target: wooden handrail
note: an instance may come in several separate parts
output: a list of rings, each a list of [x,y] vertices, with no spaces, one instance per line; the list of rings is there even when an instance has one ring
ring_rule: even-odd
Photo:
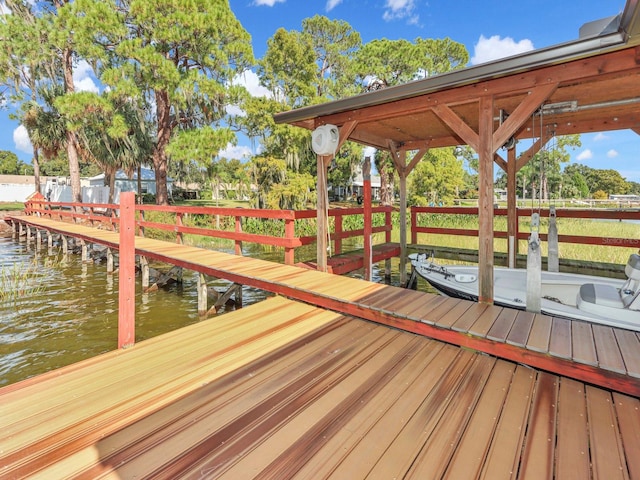
[[[418,226],[418,214],[474,215],[478,216],[478,208],[474,207],[411,207],[411,242],[416,245],[418,233],[428,233],[478,237],[478,229],[429,227]],[[556,209],[556,217],[561,218],[622,220],[640,220],[640,210],[604,210],[582,209]],[[640,238],[622,238],[574,235],[559,235],[557,240],[561,243],[636,248],[640,248]],[[532,213],[539,213],[541,217],[549,217],[549,209],[517,208],[517,217],[530,217]],[[507,216],[507,210],[503,208],[494,208],[494,216]],[[499,230],[494,230],[494,238],[507,238],[507,232]],[[516,239],[521,240],[527,240],[529,235],[527,232],[516,232]],[[547,241],[547,233],[540,233],[539,236],[542,241]]]

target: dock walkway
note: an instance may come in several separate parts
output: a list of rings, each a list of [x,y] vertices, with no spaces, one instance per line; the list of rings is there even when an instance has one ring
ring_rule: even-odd
[[[331,310],[404,330],[463,347],[468,348],[634,396],[640,396],[640,337],[637,332],[536,314],[439,296],[271,262],[136,236],[135,243],[136,253],[146,257],[285,296]],[[120,235],[114,232],[37,217],[25,216],[12,219],[46,230],[117,248]]]
[[[620,330],[581,327],[569,322],[451,299],[273,263],[137,237],[137,253],[282,294],[246,308],[217,317],[8,386],[0,389],[0,478],[161,478],[272,479],[443,478],[486,479],[539,478],[621,479],[640,478],[640,400],[638,393],[637,333]],[[117,248],[118,234],[37,218],[19,218],[40,228]],[[493,350],[507,357],[514,352],[531,365],[547,357],[547,370],[502,359]],[[580,375],[610,380],[606,389],[583,382]],[[614,340],[620,347],[618,360],[605,353]],[[558,375],[549,372],[570,365],[577,365]],[[471,342],[479,349],[460,348],[456,343],[466,346]],[[588,331],[594,348],[589,356]],[[352,309],[360,318],[341,312]],[[446,337],[446,343],[427,337]]]
[[[278,296],[257,304],[138,343],[127,349],[114,351],[0,389],[0,478],[131,478],[282,479],[447,478],[457,479],[640,478],[640,400],[635,398],[388,327]]]

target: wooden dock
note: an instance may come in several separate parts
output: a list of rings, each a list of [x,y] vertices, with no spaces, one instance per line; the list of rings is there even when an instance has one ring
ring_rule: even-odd
[[[476,352],[283,298],[278,297],[112,352],[0,389],[0,478],[127,478],[306,479],[415,478],[493,479],[530,478],[624,479],[640,477],[640,400]]]
[[[570,321],[442,297],[284,265],[145,238],[135,238],[137,254],[289,297],[273,299],[151,340],[0,389],[0,476],[19,478],[28,472],[52,479],[60,474],[93,478],[101,475],[218,478],[437,478],[640,478],[640,338],[637,332]],[[15,221],[116,248],[119,234],[36,217],[18,217]]]

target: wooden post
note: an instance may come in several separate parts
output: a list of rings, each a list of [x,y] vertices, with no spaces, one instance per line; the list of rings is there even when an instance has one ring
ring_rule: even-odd
[[[317,259],[317,270],[327,272],[327,258],[328,236],[329,229],[327,216],[328,202],[327,168],[331,160],[330,156],[317,155]]]
[[[371,183],[371,178],[370,174],[371,168],[371,161],[370,157],[365,157],[363,168],[363,188],[364,222],[364,257],[363,261],[364,269],[364,278],[368,281],[372,281],[372,206]]]
[[[516,194],[516,147],[507,150],[507,242],[508,268],[515,268],[516,264],[517,246],[518,242],[517,235],[517,225],[518,219],[517,215]]]
[[[179,228],[183,225],[182,220],[182,214],[183,213],[180,212],[176,213],[176,243],[179,244],[183,244],[183,235],[181,231],[179,231]]]
[[[66,236],[62,234],[61,235],[62,245],[63,255],[66,257],[68,254],[68,240]]]
[[[141,286],[144,291],[149,288],[150,281],[149,268],[149,264],[146,256],[142,255],[139,258],[141,273]]]
[[[479,303],[493,304],[493,269],[494,263],[493,240],[493,206],[494,202],[493,185],[493,159],[495,151],[493,145],[493,131],[494,127],[493,100],[491,96],[481,98],[480,102],[479,125],[479,202],[479,233],[478,256],[479,280]]]
[[[242,233],[243,229],[242,228],[242,216],[236,216],[235,219],[235,232],[238,233]],[[236,239],[235,244],[235,254],[241,256],[242,254],[242,241]]]
[[[135,194],[131,192],[122,192],[120,196],[120,221],[119,258],[120,262],[119,269],[119,304],[118,327],[118,348],[123,348],[133,345],[135,341],[135,225]]]
[[[113,252],[111,248],[107,248],[107,254],[106,258],[107,266],[107,274],[111,275],[114,271],[114,257]]]
[[[295,219],[285,219],[285,239],[292,241],[295,237]],[[293,265],[295,262],[295,247],[285,247],[285,265]]]
[[[81,251],[81,262],[83,263],[87,263],[88,259],[88,248],[86,242],[82,239],[80,239]]]
[[[391,259],[389,258],[385,260],[385,283],[390,284],[391,282]],[[390,209],[385,212],[385,226],[392,227],[392,213]],[[390,229],[385,232],[385,243],[391,243],[392,233]]]
[[[208,296],[207,284],[206,279],[203,273],[199,273],[198,278],[197,284],[198,300],[198,314],[202,316],[207,314],[208,309]]]
[[[52,231],[47,230],[47,246],[49,250],[51,250],[53,246],[53,236],[51,232]]]
[[[343,222],[343,217],[341,213],[337,212],[334,218],[334,254],[338,255],[342,253],[342,244]]]
[[[407,172],[405,168],[398,169],[399,176],[400,192],[399,219],[400,235],[400,249],[401,247],[399,270],[400,268],[400,283],[402,286],[406,286],[407,280],[407,270],[406,266],[407,254]],[[402,150],[398,152],[399,165],[406,166],[406,150]]]
[[[36,228],[36,250],[38,251],[41,249],[42,245],[42,234],[39,228],[37,226]]]

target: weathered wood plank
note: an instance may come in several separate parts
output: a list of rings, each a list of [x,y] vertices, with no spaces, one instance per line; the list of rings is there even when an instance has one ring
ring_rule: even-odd
[[[473,302],[470,308],[451,326],[452,330],[465,333],[469,331],[469,329],[478,319],[490,306],[488,304],[480,303]]]
[[[441,478],[448,466],[451,458],[456,450],[463,432],[483,390],[486,381],[495,363],[495,359],[478,356],[467,372],[463,381],[455,392],[454,397],[440,420],[438,427],[423,445],[420,452],[411,465],[400,465],[399,470],[393,469],[394,475],[389,477],[386,473],[376,471],[372,478],[403,478],[412,479]]]
[[[552,318],[546,315],[536,314],[534,320],[526,345],[527,349],[538,352],[548,352],[551,333],[552,322]]]
[[[535,314],[531,312],[519,311],[514,322],[514,324],[505,341],[509,344],[524,348],[532,328],[533,323],[535,318]]]
[[[497,361],[488,379],[472,415],[447,469],[444,478],[454,479],[471,478],[478,478],[485,462],[498,421],[506,399],[516,366],[514,364],[502,361]]]
[[[480,337],[485,337],[493,324],[502,311],[503,309],[494,305],[489,305],[473,324],[469,329],[468,332],[473,335]]]
[[[364,478],[372,469],[379,456],[386,446],[383,440],[393,438],[408,420],[408,412],[416,411],[440,377],[445,366],[449,365],[457,353],[455,348],[434,342],[428,342],[424,349],[416,353],[413,359],[401,373],[390,379],[381,392],[379,401],[365,403],[356,417],[342,428],[305,464],[296,473],[294,478],[313,480],[320,478],[328,478],[331,474],[338,478]]]
[[[640,455],[637,454],[640,452],[640,399],[613,392],[614,405],[621,436],[630,478],[635,479],[640,478]]]
[[[437,320],[436,325],[441,328],[450,329],[453,324],[474,304],[470,303],[472,302],[462,301],[457,304],[450,310],[443,315]]]
[[[512,383],[509,389],[503,410],[500,414],[495,434],[490,444],[489,451],[479,478],[488,480],[507,479],[515,478],[517,472],[524,439],[525,431],[522,427],[526,424],[530,409],[532,396],[536,380],[536,372],[523,366],[517,366]]]
[[[616,329],[614,331],[625,365],[628,375],[638,378],[640,378],[640,340],[635,332],[626,330]]]
[[[558,420],[557,447],[555,471],[555,478],[590,478],[590,471],[589,440],[587,419],[585,385],[567,378],[561,378],[558,402]]]
[[[511,309],[503,309],[503,310],[498,317],[490,329],[487,334],[487,338],[494,341],[505,342],[508,335],[515,321],[518,311]]]
[[[573,360],[582,363],[589,365],[597,365],[598,363],[596,352],[594,336],[590,323],[586,322],[574,321],[572,325],[571,333],[572,337],[572,346]]]
[[[556,408],[558,396],[558,380],[556,376],[541,372],[538,376],[524,446],[519,473],[519,478],[526,480],[530,479],[534,480],[546,478],[552,478],[554,465],[554,451],[556,431]]]
[[[610,392],[587,385],[586,389],[587,399],[587,408],[590,437],[590,451],[593,474],[594,478],[601,478],[609,480],[625,480],[629,479],[621,436],[618,425]]]
[[[437,427],[449,405],[454,401],[455,395],[464,379],[469,377],[467,373],[474,361],[474,356],[464,352],[459,351],[446,369],[432,373],[439,377],[433,388],[425,397],[413,414],[406,412],[405,419],[401,424],[393,426],[397,433],[393,441],[385,446],[379,445],[374,448],[379,453],[373,456],[374,465],[370,468],[372,478],[392,478],[400,472],[405,472],[411,467],[426,441]],[[344,466],[352,465],[350,470],[340,469],[335,472],[334,478],[358,478],[358,476],[340,476],[346,473],[353,472],[354,464],[362,460],[360,455]],[[369,443],[374,438],[368,438]]]
[[[549,343],[549,353],[560,358],[570,359],[572,356],[572,343],[571,330],[572,322],[569,320],[557,318],[553,318],[551,332],[551,337]]]
[[[624,362],[613,328],[606,326],[593,324],[592,327],[596,348],[598,363],[601,368],[618,373],[625,374],[626,370]]]

